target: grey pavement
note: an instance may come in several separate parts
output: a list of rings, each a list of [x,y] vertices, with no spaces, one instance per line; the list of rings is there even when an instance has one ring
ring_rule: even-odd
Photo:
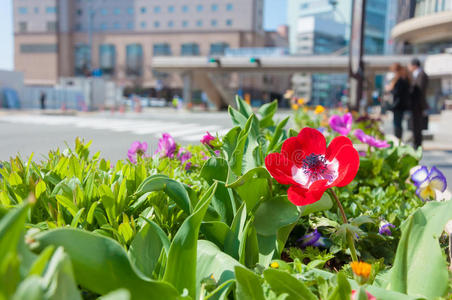
[[[109,112],[97,113],[83,113],[75,115],[42,114],[38,111],[24,112],[13,112],[0,110],[0,161],[18,154],[26,159],[34,152],[34,159],[39,160],[51,150],[58,148],[62,149],[66,148],[66,143],[73,148],[75,138],[80,137],[87,141],[92,140],[91,153],[100,151],[102,157],[115,161],[121,159],[126,159],[126,153],[131,143],[136,140],[149,142],[151,152],[155,151],[159,136],[164,132],[169,132],[175,137],[176,141],[184,145],[190,143],[197,143],[205,132],[224,134],[232,125],[227,112],[195,112],[177,111],[169,109],[154,109],[140,114],[135,113],[113,114]],[[433,140],[424,142],[425,149],[422,164],[439,167],[446,175],[448,182],[452,182],[452,113],[447,112],[440,116],[432,117],[430,125]],[[385,133],[392,133],[391,116],[387,116],[384,123]],[[291,113],[283,111],[277,115],[277,119],[282,119]],[[410,134],[407,130],[405,137],[409,139]]]

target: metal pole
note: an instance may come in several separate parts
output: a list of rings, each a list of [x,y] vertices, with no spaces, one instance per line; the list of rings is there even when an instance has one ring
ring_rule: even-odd
[[[353,110],[358,111],[363,94],[364,70],[364,64],[362,59],[363,55],[365,20],[365,16],[366,0],[353,0],[352,13],[352,21],[350,41],[349,62],[350,92],[350,109]]]

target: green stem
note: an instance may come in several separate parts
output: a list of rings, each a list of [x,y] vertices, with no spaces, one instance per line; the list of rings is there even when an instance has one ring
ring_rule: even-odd
[[[344,224],[348,224],[348,221],[343,207],[337,195],[331,187],[330,190],[331,194],[335,200],[338,207]],[[349,247],[351,255],[353,261],[358,261],[358,259],[355,248],[353,236],[347,232],[346,234]]]

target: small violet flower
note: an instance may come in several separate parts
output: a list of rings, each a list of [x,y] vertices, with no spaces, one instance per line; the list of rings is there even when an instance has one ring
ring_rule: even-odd
[[[215,140],[217,138],[215,137],[208,132],[206,132],[206,134],[202,137],[203,138],[199,141],[203,144],[212,148],[213,148],[213,144],[212,146],[211,141]]]
[[[355,136],[362,142],[374,147],[379,148],[386,148],[390,146],[390,145],[387,141],[383,140],[379,140],[372,136],[365,134],[363,130],[359,129],[355,130]]]
[[[192,157],[192,155],[189,151],[182,147],[180,147],[178,152],[177,157],[181,162],[183,165],[186,161],[185,170],[189,170],[191,167],[191,162],[188,162],[187,161]]]
[[[127,153],[128,158],[131,163],[136,164],[137,162],[137,158],[138,156],[142,157],[145,156],[146,150],[147,152],[148,145],[146,142],[140,143],[142,142],[136,141],[132,143]]]
[[[322,247],[326,246],[325,239],[325,238],[321,236],[321,235],[316,228],[314,231],[310,233],[305,235],[296,241],[298,242],[300,247],[303,248],[310,246],[317,247]]]
[[[159,153],[161,158],[165,157],[172,158],[173,158],[176,150],[176,143],[173,137],[168,133],[163,133],[161,138],[159,139],[158,143],[158,147],[156,153]]]
[[[348,135],[351,130],[352,126],[353,119],[351,113],[347,113],[342,116],[337,115],[333,115],[330,117],[329,124],[332,129],[342,135]]]
[[[421,166],[412,170],[411,180],[412,180],[417,188],[416,193],[422,201],[433,200],[443,200],[442,197],[446,191],[447,186],[447,182],[444,174],[435,167],[432,167],[430,172],[426,166]]]
[[[395,225],[394,225],[390,223],[384,223],[379,229],[379,234],[384,235],[391,236],[392,234],[392,233],[390,228],[395,228]]]

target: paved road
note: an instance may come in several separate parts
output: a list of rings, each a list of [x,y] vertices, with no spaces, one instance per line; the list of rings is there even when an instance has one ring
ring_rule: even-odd
[[[151,153],[156,149],[158,139],[162,132],[168,132],[174,136],[177,142],[184,144],[198,142],[205,132],[224,134],[232,125],[226,112],[196,113],[179,112],[168,110],[162,110],[157,112],[149,112],[141,114],[129,113],[124,115],[107,113],[87,114],[75,116],[49,115],[43,115],[37,112],[31,113],[24,113],[8,114],[3,111],[0,115],[0,160],[5,160],[14,155],[19,154],[26,159],[33,152],[37,161],[51,149],[66,148],[65,142],[72,147],[77,136],[93,142],[91,148],[93,152],[101,151],[102,157],[113,160],[125,159],[128,148],[132,142],[136,140],[149,142]],[[443,171],[452,185],[452,149],[439,150],[425,151],[422,163],[430,166],[435,165]],[[288,113],[284,113],[278,116],[281,120]]]

